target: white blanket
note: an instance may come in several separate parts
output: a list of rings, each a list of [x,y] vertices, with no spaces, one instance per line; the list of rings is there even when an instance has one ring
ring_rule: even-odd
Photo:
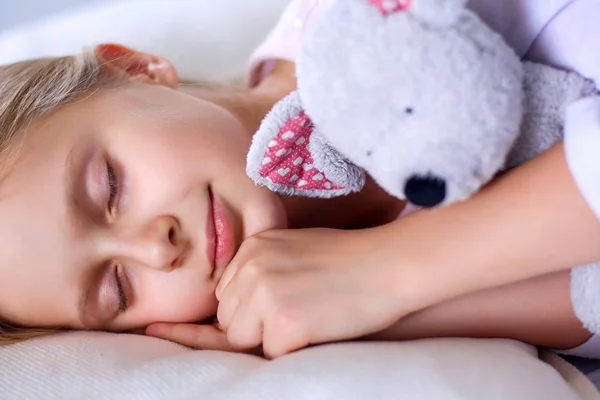
[[[283,399],[304,400],[330,399],[359,400],[389,399],[476,400],[574,400],[579,398],[553,368],[537,359],[537,350],[520,343],[501,340],[441,339],[399,343],[357,343],[322,346],[303,351],[269,362],[254,356],[204,351],[193,351],[172,343],[145,337],[96,333],[73,333],[54,336],[0,349],[0,398],[17,400],[118,399],[170,400],[189,399],[218,400]]]
[[[82,332],[58,335],[0,348],[0,398],[10,400],[155,399],[276,400],[329,399],[492,400],[519,399],[570,400],[579,398],[557,371],[538,359],[535,349],[517,342],[497,340],[436,340],[383,344],[367,343],[324,346],[304,351],[270,362],[251,356],[195,351],[161,340],[138,336]],[[184,79],[227,81],[242,75],[250,52],[270,29],[287,0],[140,0],[130,1],[122,0],[62,14],[0,34],[0,64],[36,57],[69,54],[98,42],[114,41],[171,58]],[[579,375],[579,381],[593,397],[594,389]]]

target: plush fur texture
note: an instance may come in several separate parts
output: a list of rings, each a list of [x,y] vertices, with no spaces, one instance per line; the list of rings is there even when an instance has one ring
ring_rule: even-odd
[[[600,263],[577,267],[572,270],[571,277],[571,299],[576,316],[582,321],[585,328],[591,332],[596,334],[600,334],[600,290],[597,289],[600,287]]]
[[[422,0],[412,1],[412,9],[385,16],[364,0],[337,1],[327,15],[317,21],[308,35],[298,62],[298,85],[306,111],[335,147],[355,163],[365,169],[387,192],[404,199],[407,182],[414,177],[430,177],[445,181],[445,203],[464,199],[493,177],[501,167],[511,145],[517,136],[522,113],[522,65],[513,50],[493,31],[459,1],[445,2]],[[438,8],[440,12],[435,25],[430,22]],[[444,14],[450,19],[443,25],[439,19]]]
[[[596,95],[597,91],[593,82],[585,79],[576,73],[555,69],[544,65],[526,62],[524,66],[525,74],[524,84],[525,100],[525,113],[521,127],[521,132],[508,157],[505,167],[512,168],[540,154],[562,139],[564,128],[564,118],[567,106],[579,99]]]

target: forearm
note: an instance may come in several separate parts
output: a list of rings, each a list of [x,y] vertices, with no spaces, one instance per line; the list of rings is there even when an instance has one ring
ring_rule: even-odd
[[[413,268],[398,268],[393,263],[389,263],[380,283],[392,291],[409,291],[420,308],[465,294],[549,273],[600,260],[600,224],[575,185],[566,163],[562,143],[532,161],[507,173],[493,182],[470,200],[439,209],[422,211],[395,223],[383,227],[379,233],[389,244],[383,252],[388,260],[400,259]]]
[[[586,341],[591,335],[573,313],[570,297],[570,275],[568,270],[464,296],[434,306],[408,316],[386,330],[366,338],[373,340],[407,340],[440,337],[504,338],[517,340],[535,345],[565,349],[576,347]]]

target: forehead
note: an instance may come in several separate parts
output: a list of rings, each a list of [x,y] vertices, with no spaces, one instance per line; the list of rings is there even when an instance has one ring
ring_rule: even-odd
[[[23,134],[16,158],[10,163],[0,185],[0,314],[18,316],[17,322],[24,323],[28,321],[43,322],[44,310],[48,318],[47,304],[57,305],[57,298],[74,298],[67,293],[75,288],[68,272],[68,265],[76,252],[72,238],[72,226],[68,223],[65,198],[67,182],[67,169],[70,153],[81,136],[75,134],[62,113],[57,113],[33,122]]]

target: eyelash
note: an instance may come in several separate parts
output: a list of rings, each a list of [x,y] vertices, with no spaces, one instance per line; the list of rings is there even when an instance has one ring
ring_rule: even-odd
[[[119,306],[118,310],[120,314],[126,311],[127,307],[128,300],[125,294],[123,287],[122,280],[121,276],[123,272],[123,267],[118,263],[115,268],[115,278],[117,286],[118,292],[119,302]]]
[[[115,210],[117,195],[118,197],[119,184],[118,180],[117,175],[114,168],[108,160],[106,163],[107,167],[107,174],[108,176],[109,190],[108,209],[111,214],[113,214]]]

